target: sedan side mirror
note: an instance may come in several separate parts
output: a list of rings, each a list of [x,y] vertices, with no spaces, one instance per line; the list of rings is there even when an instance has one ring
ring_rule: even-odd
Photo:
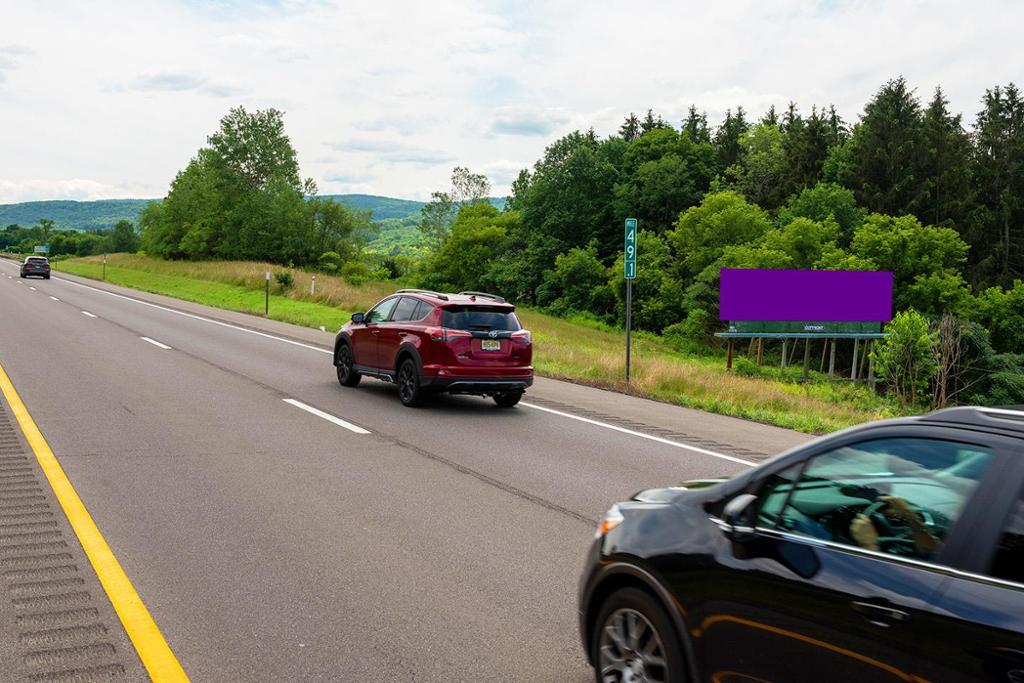
[[[741,541],[752,537],[754,532],[754,521],[752,517],[757,496],[747,493],[735,497],[726,504],[723,513],[723,519],[726,536],[735,541]]]
[[[365,314],[361,312],[357,312],[352,314],[351,319],[352,323],[361,324],[364,322]]]

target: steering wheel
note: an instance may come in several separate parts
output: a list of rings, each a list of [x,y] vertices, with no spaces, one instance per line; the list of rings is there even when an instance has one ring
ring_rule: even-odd
[[[878,500],[865,508],[861,513],[870,519],[878,535],[878,543],[880,548],[887,552],[897,549],[904,551],[909,551],[913,554],[917,553],[917,548],[909,529],[904,522],[900,524],[901,528],[895,528],[889,517],[882,512],[889,505],[888,501]],[[916,513],[916,509],[910,508]]]

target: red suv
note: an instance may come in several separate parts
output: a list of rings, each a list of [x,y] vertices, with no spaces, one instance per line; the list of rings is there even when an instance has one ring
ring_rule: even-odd
[[[492,294],[468,291],[452,294],[413,289],[403,289],[386,298],[365,313],[355,313],[336,336],[334,359],[339,382],[346,387],[355,387],[363,375],[398,384],[400,401],[407,406],[421,405],[428,391],[491,396],[499,407],[513,407],[533,380],[531,333],[522,328],[511,304]]]

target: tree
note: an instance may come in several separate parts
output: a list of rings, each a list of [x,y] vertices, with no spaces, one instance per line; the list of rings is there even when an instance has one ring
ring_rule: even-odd
[[[919,212],[921,219],[929,224],[960,228],[964,228],[971,208],[971,186],[970,167],[972,148],[968,134],[962,128],[960,115],[952,116],[947,109],[948,103],[940,88],[936,88],[934,98],[923,114],[924,142],[924,157],[922,161],[922,171],[927,197]]]
[[[785,196],[781,194],[782,180],[787,168],[783,146],[784,135],[777,126],[767,123],[759,123],[745,132],[741,139],[741,162],[725,169],[726,185],[743,195],[750,201],[764,208],[773,209],[777,208]]]
[[[644,118],[640,123],[640,130],[641,134],[648,133],[652,131],[672,127],[659,115],[655,115],[652,109],[648,109]]]
[[[856,231],[851,247],[852,253],[877,265],[878,269],[892,271],[894,275],[894,302],[897,310],[918,307],[924,312],[940,314],[949,306],[963,303],[965,295],[969,294],[959,270],[965,262],[968,246],[953,229],[922,225],[914,216],[891,217],[872,213]]]
[[[714,144],[718,152],[720,167],[724,169],[737,163],[742,155],[741,137],[750,127],[745,118],[745,113],[742,107],[737,107],[736,114],[732,114],[731,110],[727,110],[725,119],[716,132],[714,138]]]
[[[668,235],[670,243],[680,257],[682,274],[694,277],[723,255],[726,247],[754,242],[772,227],[770,219],[762,209],[747,202],[741,195],[727,191],[707,195],[699,206],[692,207],[681,215],[675,229]]]
[[[665,238],[647,230],[640,230],[637,237],[637,251],[642,259],[642,267],[638,268],[633,284],[633,323],[636,328],[659,332],[669,325],[677,323],[683,319],[683,285],[673,274],[673,259]],[[608,283],[615,295],[615,321],[624,325],[625,313],[626,282],[623,277],[624,267],[624,257],[620,254],[607,272]]]
[[[710,145],[694,143],[688,136],[680,134],[670,128],[662,128],[646,133],[627,146],[622,159],[621,181],[615,185],[615,210],[618,217],[635,216],[647,227],[663,234],[677,220],[680,212],[698,203],[708,189],[715,172],[715,151]]]
[[[490,263],[501,256],[507,248],[509,228],[519,220],[518,213],[503,213],[488,203],[478,203],[463,206],[452,226],[450,234],[439,250],[429,257],[421,283],[425,287],[442,291],[478,290],[486,286],[484,276]]]
[[[455,214],[455,204],[448,192],[432,192],[430,201],[421,208],[420,220],[417,227],[420,233],[420,244],[429,251],[435,251],[441,246],[447,237]]]
[[[903,407],[914,406],[927,394],[928,388],[936,373],[937,363],[933,346],[934,342],[928,320],[912,309],[897,313],[893,320],[885,326],[885,332],[890,336],[878,342],[872,354],[877,374],[887,384]]]
[[[848,164],[840,183],[853,190],[859,204],[879,213],[894,215],[915,213],[926,205],[927,193],[923,163],[925,148],[924,130],[919,100],[902,76],[885,84],[867,105],[860,122],[849,141]]]
[[[54,221],[46,218],[41,218],[38,225],[40,239],[43,245],[48,244],[54,228]]]
[[[556,257],[554,269],[548,272],[537,294],[538,304],[548,307],[557,313],[564,314],[579,312],[606,313],[611,307],[611,289],[607,287],[608,269],[598,260],[596,248],[592,245],[586,248],[574,247],[567,252]]]
[[[849,245],[855,230],[863,223],[866,212],[857,205],[852,191],[835,184],[821,182],[810,188],[806,188],[790,198],[778,213],[778,225],[788,225],[794,218],[803,217],[819,222],[834,220],[839,229],[838,243],[842,246]]]
[[[1013,279],[1024,276],[1024,175],[1024,102],[1018,89],[1012,83],[1004,88],[998,86],[985,92],[983,111],[979,113],[975,129],[976,148],[973,169],[981,209],[977,223],[969,235],[972,246],[978,274],[981,278],[1009,286]]]
[[[1006,289],[997,286],[988,288],[977,297],[971,318],[982,325],[990,332],[992,345],[997,352],[1021,353],[1024,348],[1024,282],[1016,280],[1011,287]]]
[[[695,143],[711,143],[711,135],[708,123],[706,111],[698,115],[696,107],[692,105],[689,108],[687,117],[683,122],[682,133],[686,135]]]
[[[133,253],[139,250],[139,238],[134,225],[130,221],[122,220],[117,222],[112,232],[109,237],[109,250],[112,252],[120,252]]]
[[[491,189],[491,185],[485,174],[474,174],[464,167],[454,167],[451,178],[452,187],[451,198],[456,204],[471,204],[487,200]]]
[[[243,107],[235,107],[221,120],[219,130],[207,138],[209,145],[216,154],[213,158],[220,169],[220,177],[235,186],[233,192],[264,189],[273,181],[282,181],[297,191],[302,191],[306,194],[315,194],[315,187],[309,179],[304,186],[300,179],[296,153],[284,131],[283,112],[273,108],[250,113]]]
[[[640,121],[636,115],[631,112],[620,127],[619,130],[619,135],[628,142],[630,142],[640,136]]]

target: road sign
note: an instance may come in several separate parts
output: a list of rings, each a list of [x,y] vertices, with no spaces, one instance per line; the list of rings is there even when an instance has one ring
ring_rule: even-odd
[[[636,275],[637,230],[637,219],[633,218],[628,218],[625,222],[624,276],[628,280],[635,279]]]
[[[34,253],[48,254],[49,250],[49,244],[45,245],[38,245],[34,247]]]

